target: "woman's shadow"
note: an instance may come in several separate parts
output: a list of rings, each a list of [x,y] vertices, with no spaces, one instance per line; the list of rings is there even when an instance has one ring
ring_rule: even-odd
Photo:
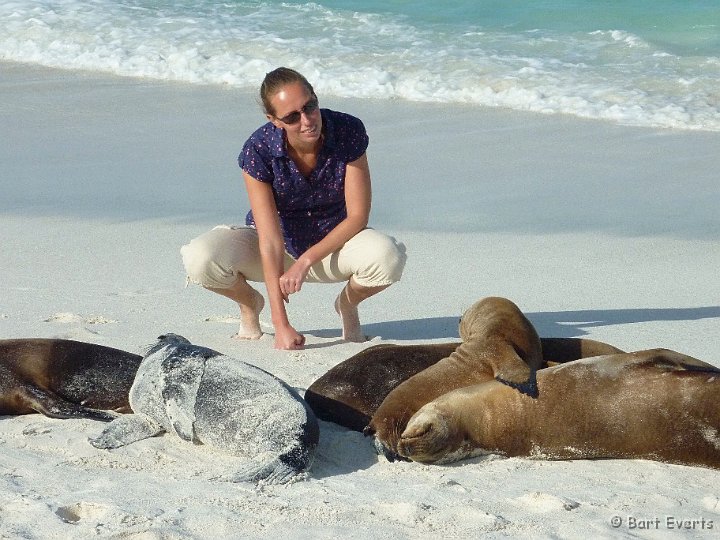
[[[581,337],[588,334],[587,329],[595,327],[658,321],[688,321],[712,318],[720,318],[720,305],[694,308],[657,308],[566,311],[525,313],[541,337]],[[387,321],[362,325],[364,332],[370,336],[379,336],[387,340],[414,340],[455,339],[459,338],[458,328],[460,316],[455,316]],[[308,330],[307,333],[321,337],[338,337],[339,329]]]

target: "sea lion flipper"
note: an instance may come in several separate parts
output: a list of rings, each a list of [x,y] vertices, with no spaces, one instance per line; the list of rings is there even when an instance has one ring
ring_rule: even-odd
[[[662,366],[672,370],[681,371],[703,371],[720,372],[718,367],[692,357],[667,349],[653,349],[657,354],[647,363],[651,363],[657,367]]]
[[[118,416],[112,412],[89,408],[66,400],[54,393],[36,387],[27,385],[18,391],[18,397],[31,409],[51,418],[63,419],[86,418],[108,422],[116,418]]]
[[[255,482],[262,481],[268,484],[285,484],[297,477],[301,472],[280,460],[276,455],[268,454],[258,456],[244,466],[237,470],[235,474],[232,478],[232,482]]]
[[[97,438],[88,440],[94,447],[102,449],[112,449],[127,445],[162,433],[165,429],[146,415],[140,414],[128,414],[115,419],[107,426]]]
[[[521,392],[531,397],[538,397],[538,391],[536,377],[536,370],[531,368],[525,363],[519,362],[516,364],[507,364],[496,370],[495,375],[496,380]]]
[[[182,439],[191,442],[196,442],[194,424],[196,419],[194,413],[198,390],[200,386],[204,371],[206,358],[202,356],[189,357],[183,357],[179,355],[171,355],[163,360],[160,380],[161,386],[161,392],[165,406],[165,412],[175,433]]]
[[[584,338],[540,337],[543,362],[543,367],[548,367],[573,361],[584,358],[624,353],[624,351],[612,345],[600,341]]]

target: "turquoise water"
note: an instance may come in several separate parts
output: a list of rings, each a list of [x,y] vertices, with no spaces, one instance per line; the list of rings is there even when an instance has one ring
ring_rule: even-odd
[[[676,54],[720,56],[720,3],[716,1],[640,0],[621,1],[601,0],[527,1],[509,0],[450,2],[439,6],[433,2],[387,1],[357,2],[340,0],[319,2],[323,5],[334,9],[359,10],[405,17],[419,25],[435,25],[448,31],[463,28],[501,29],[521,32],[534,31],[550,31],[560,34],[586,33],[604,29],[624,30]]]
[[[221,84],[256,89],[266,72],[279,65],[293,66],[307,75],[320,93],[346,97],[412,100],[426,102],[457,103],[549,113],[560,113],[637,125],[720,131],[720,1],[623,1],[576,0],[427,2],[330,0],[314,2],[180,0],[151,1],[147,0],[5,0],[0,7],[0,59],[71,69],[104,71],[114,74],[183,81],[194,84]]]

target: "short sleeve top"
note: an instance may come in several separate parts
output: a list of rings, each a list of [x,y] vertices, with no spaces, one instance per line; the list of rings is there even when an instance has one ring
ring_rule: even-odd
[[[238,159],[239,164],[243,171],[259,181],[271,184],[282,228],[286,250],[296,258],[322,239],[347,216],[344,193],[346,165],[362,156],[368,147],[369,139],[362,121],[348,114],[321,108],[323,137],[323,145],[320,150],[315,168],[307,178],[299,170],[288,154],[283,130],[268,122],[253,133],[244,145]],[[246,225],[255,226],[251,210],[246,217]]]

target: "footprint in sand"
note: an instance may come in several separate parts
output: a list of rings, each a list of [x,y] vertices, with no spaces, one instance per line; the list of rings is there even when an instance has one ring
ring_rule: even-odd
[[[710,495],[702,498],[702,503],[705,509],[720,514],[720,498],[714,495]]]
[[[132,291],[131,290],[108,293],[107,295],[113,297],[129,297],[131,298],[140,297],[157,296],[174,294],[174,291],[166,290],[144,290],[140,289]]]
[[[57,507],[55,514],[66,523],[79,524],[83,521],[85,525],[95,526],[95,533],[113,533],[114,537],[120,528],[126,533],[137,533],[144,532],[154,519],[148,517],[129,514],[114,506],[82,501],[69,505]],[[163,512],[159,510],[150,513],[156,517]],[[139,529],[134,531],[131,529]]]
[[[207,322],[229,324],[240,326],[241,320],[238,316],[222,315],[218,315],[216,316],[209,316],[203,319],[203,322]],[[266,331],[272,331],[274,327],[271,324],[264,321],[260,321],[261,329],[266,329]]]
[[[83,519],[97,519],[102,517],[110,511],[110,507],[100,504],[84,502],[80,502],[71,505],[59,507],[55,512],[57,516],[67,523],[76,523]]]
[[[51,429],[47,426],[40,424],[34,423],[36,424],[28,424],[22,431],[23,436],[32,436],[46,434],[51,432]]]

